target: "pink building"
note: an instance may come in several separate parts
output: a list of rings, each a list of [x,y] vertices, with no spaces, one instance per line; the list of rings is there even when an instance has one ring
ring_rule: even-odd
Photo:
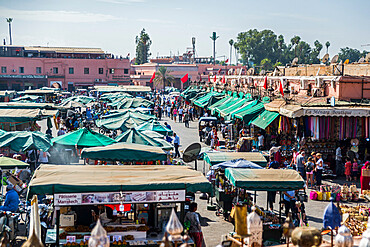
[[[131,78],[133,84],[137,85],[141,85],[150,86],[153,88],[162,89],[163,85],[154,85],[150,83],[150,79],[154,72],[158,71],[161,66],[166,67],[169,74],[175,78],[175,82],[173,86],[182,89],[187,87],[189,83],[181,83],[180,79],[185,75],[188,74],[189,78],[189,81],[201,81],[199,80],[208,81],[208,75],[220,74],[218,72],[222,75],[227,74],[230,69],[236,70],[241,68],[242,66],[215,65],[211,64],[206,64],[174,63],[168,59],[151,59],[151,62],[139,65],[132,65]]]
[[[31,88],[51,87],[52,86],[70,90],[77,88],[85,88],[96,85],[126,85],[130,84],[130,63],[128,58],[113,58],[114,56],[105,52],[98,48],[81,48],[37,47],[0,46],[0,90],[23,90]]]

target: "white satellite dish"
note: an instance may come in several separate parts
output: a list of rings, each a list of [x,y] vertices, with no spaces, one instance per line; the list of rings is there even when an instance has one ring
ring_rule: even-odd
[[[292,64],[293,66],[298,64],[298,57],[295,57],[292,62]]]
[[[247,75],[254,75],[255,71],[254,68],[250,68],[249,70],[248,68]]]
[[[339,57],[340,56],[336,55],[331,59],[331,64],[336,64],[338,61]]]
[[[365,55],[365,60],[366,62],[370,62],[370,51],[369,53],[367,53],[366,57]]]
[[[325,54],[321,61],[322,63],[326,64],[329,60],[329,54]]]
[[[358,62],[359,63],[364,63],[366,61],[364,57],[361,57]]]
[[[266,73],[266,71],[265,70],[261,70],[259,74],[260,75],[265,75]]]

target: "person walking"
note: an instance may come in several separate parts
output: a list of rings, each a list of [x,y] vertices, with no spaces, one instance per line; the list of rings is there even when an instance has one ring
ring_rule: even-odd
[[[343,176],[344,169],[342,159],[343,158],[342,155],[342,151],[343,147],[342,146],[338,146],[338,148],[336,150],[335,160],[336,162],[336,174],[339,178],[339,176]]]
[[[321,153],[317,153],[316,155],[318,160],[317,159],[316,166],[316,181],[318,186],[322,185],[321,184],[322,178],[322,174],[324,162],[323,163],[322,155]]]
[[[313,171],[315,167],[315,165],[313,161],[313,158],[311,157],[309,157],[308,160],[305,165],[306,177],[306,187],[309,188],[309,186],[308,185],[310,180],[311,186],[311,187],[314,186],[313,179]]]
[[[351,159],[347,157],[346,159],[345,168],[346,181],[351,181],[351,176],[352,164],[350,160]]]
[[[305,161],[305,153],[302,149],[299,155],[298,155],[296,159],[297,165],[297,171],[299,172],[303,179],[305,179],[305,165],[304,167]]]
[[[358,165],[357,160],[358,159],[354,158],[352,166],[352,180],[357,181],[358,174],[358,170],[359,166]]]
[[[176,122],[176,118],[177,118],[178,111],[176,107],[174,107],[173,112],[173,116],[174,122]]]
[[[189,128],[189,113],[186,111],[184,115],[184,119],[182,120],[184,120],[184,124],[186,128]]]
[[[179,122],[181,123],[183,118],[183,113],[184,111],[182,107],[180,107],[178,111],[179,118]]]
[[[189,234],[190,236],[193,240],[196,247],[204,247],[205,245],[203,240],[203,236],[201,228],[200,217],[198,213],[196,212],[197,208],[197,203],[193,202],[189,204],[189,212],[186,213],[184,220],[185,224],[189,226]]]
[[[180,159],[180,154],[178,149],[180,144],[180,140],[179,136],[175,133],[174,134],[174,145],[175,151],[174,158],[179,157]]]

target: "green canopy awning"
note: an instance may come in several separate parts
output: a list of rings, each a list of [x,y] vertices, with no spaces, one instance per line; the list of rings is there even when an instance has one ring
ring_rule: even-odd
[[[0,147],[9,147],[13,150],[18,152],[19,151],[25,151],[33,149],[45,151],[48,151],[51,146],[51,143],[47,135],[38,131],[33,132],[31,131],[15,131],[13,132],[7,132],[1,135],[0,136]]]
[[[206,152],[205,154],[204,152],[203,160],[211,166],[224,162],[237,159],[244,159],[252,162],[264,167],[268,164],[265,158],[261,153],[257,152]]]
[[[150,115],[139,112],[126,111],[128,112],[120,113],[120,112],[107,115],[100,119],[95,121],[97,127],[105,127],[105,128],[114,130],[119,129],[125,131],[129,129],[134,128],[150,120],[154,120],[157,118],[153,115]]]
[[[66,166],[54,165],[41,165],[36,171],[28,187],[28,198],[35,194],[40,195],[52,195],[57,193],[61,193],[65,194],[69,193],[98,192],[112,192],[169,190],[184,190],[194,193],[198,191],[208,193],[212,193],[212,187],[209,181],[199,172],[194,170],[187,166],[176,166],[156,165],[144,166],[140,165],[126,166],[103,166],[81,165],[69,165],[67,170]]]
[[[258,104],[252,107],[253,108],[242,109],[234,114],[235,117],[240,119],[244,121],[247,124],[249,124],[252,119],[253,119],[260,113],[264,110],[264,106],[262,103],[258,103]]]
[[[169,150],[173,149],[173,146],[169,143],[163,139],[162,140],[162,141],[157,138],[152,138],[137,130],[133,128],[126,131],[120,135],[115,139],[117,142],[132,143],[153,146],[162,148],[164,150]]]
[[[232,106],[238,102],[239,102],[240,99],[235,97],[234,97],[232,98],[230,99],[232,100],[227,101],[220,105],[216,107],[215,108],[215,112],[219,113],[220,114],[222,110],[226,109]]]
[[[260,191],[282,191],[295,190],[300,189],[304,187],[304,181],[297,171],[290,169],[245,169],[225,168],[225,176],[235,187],[242,188],[247,190]]]
[[[273,112],[265,110],[254,119],[251,123],[252,124],[256,126],[257,126],[262,129],[266,129],[266,127],[270,125],[279,115],[279,113],[275,112]]]
[[[213,97],[221,96],[223,94],[216,92],[209,92],[209,93],[194,101],[193,103],[198,106],[204,108],[209,102]]]
[[[28,101],[32,102],[38,99],[42,99],[43,97],[44,96],[32,95],[25,95],[17,98],[15,98],[10,101]]]
[[[237,111],[241,108],[250,104],[252,102],[246,99],[240,99],[237,101],[232,105],[219,111],[221,117],[226,117],[226,116],[231,114],[236,111]]]
[[[215,108],[223,104],[232,99],[233,98],[229,96],[225,96],[225,97],[213,104],[207,107],[207,109],[213,112],[212,115],[214,112]]]
[[[75,131],[73,131],[64,135],[59,136],[52,139],[52,143],[68,146],[76,146],[76,144],[78,148],[89,147],[104,146],[116,143],[116,141],[106,136],[86,128],[82,128]]]
[[[131,108],[146,107],[151,107],[154,103],[148,100],[140,98],[126,98],[122,100],[119,100],[119,102],[117,105],[117,109]]]
[[[173,131],[169,129],[164,126],[159,122],[157,121],[153,121],[153,120],[144,123],[136,128],[136,129],[140,131],[149,130],[154,131],[166,136],[167,134],[171,136],[173,135]]]
[[[103,147],[84,148],[80,157],[98,160],[121,161],[124,162],[139,162],[156,161],[158,160],[163,161],[167,160],[167,155],[161,148],[152,146],[130,143],[118,143]]]
[[[22,161],[11,158],[5,157],[0,157],[0,168],[3,169],[13,169],[17,167],[18,168],[22,169],[28,167],[30,165]]]

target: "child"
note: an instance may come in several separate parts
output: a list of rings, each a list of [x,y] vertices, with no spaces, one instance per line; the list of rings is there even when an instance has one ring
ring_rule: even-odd
[[[357,160],[355,157],[352,165],[352,180],[353,178],[356,182],[357,181],[358,171],[358,165]]]
[[[349,158],[348,157],[346,158],[345,169],[346,181],[351,181],[351,177],[352,165]]]

